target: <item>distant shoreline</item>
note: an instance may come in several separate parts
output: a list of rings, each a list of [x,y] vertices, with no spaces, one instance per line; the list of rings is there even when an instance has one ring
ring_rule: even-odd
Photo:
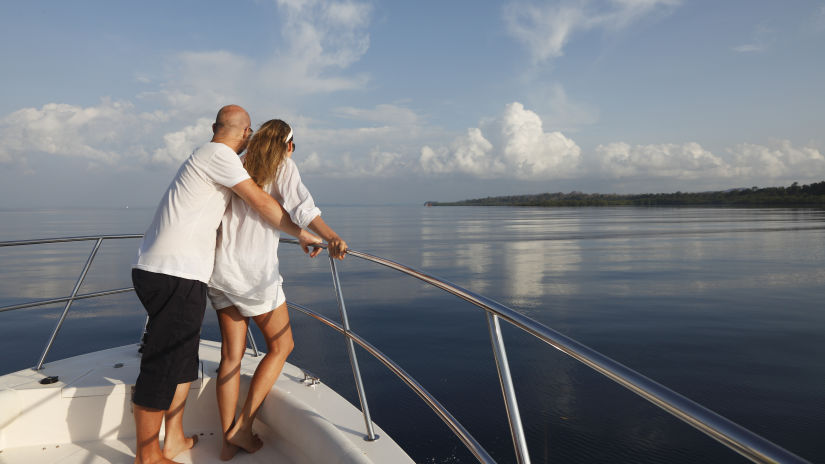
[[[424,206],[522,206],[555,207],[622,206],[741,206],[764,207],[825,207],[825,181],[801,186],[794,182],[790,187],[740,188],[721,191],[690,193],[679,192],[671,193],[621,195],[617,194],[592,194],[577,192],[489,197],[451,202],[427,201]]]

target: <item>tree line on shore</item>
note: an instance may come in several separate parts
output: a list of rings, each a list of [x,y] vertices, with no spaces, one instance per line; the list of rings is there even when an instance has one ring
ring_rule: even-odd
[[[552,193],[491,197],[450,202],[426,201],[425,206],[534,206],[557,207],[596,206],[750,206],[773,207],[825,207],[825,181],[801,186],[795,181],[790,187],[742,188],[719,191],[688,193],[678,191],[674,193],[640,194],[621,195],[617,194],[591,194],[574,191],[569,193]]]

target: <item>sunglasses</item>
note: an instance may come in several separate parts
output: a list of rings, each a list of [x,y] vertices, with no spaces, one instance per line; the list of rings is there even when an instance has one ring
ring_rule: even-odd
[[[287,142],[292,144],[292,150],[293,152],[296,151],[296,146],[297,146],[294,141],[294,138],[292,138]]]

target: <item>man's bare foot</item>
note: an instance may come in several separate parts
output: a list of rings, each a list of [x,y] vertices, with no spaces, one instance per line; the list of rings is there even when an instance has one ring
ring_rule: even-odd
[[[224,436],[222,448],[220,454],[220,459],[223,461],[227,461],[233,458],[239,449],[240,448],[228,442]]]
[[[198,440],[198,435],[193,435],[190,437],[185,437],[181,440],[178,440],[167,437],[164,442],[163,451],[163,457],[167,459],[171,459],[183,452],[194,447]]]
[[[262,440],[256,435],[252,433],[251,429],[247,430],[242,430],[235,424],[226,434],[225,440],[230,444],[242,449],[249,453],[253,453],[259,450],[263,445]]]
[[[136,464],[181,464],[173,460],[160,456],[154,459],[150,458],[142,459],[137,456],[134,462]]]

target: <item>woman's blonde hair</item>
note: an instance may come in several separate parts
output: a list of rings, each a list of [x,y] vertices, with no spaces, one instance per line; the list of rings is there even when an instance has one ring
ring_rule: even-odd
[[[275,180],[279,169],[286,157],[288,146],[286,138],[291,130],[290,126],[285,122],[279,119],[275,119],[264,122],[253,135],[248,145],[246,154],[244,158],[244,166],[253,180],[258,186],[263,187]]]

